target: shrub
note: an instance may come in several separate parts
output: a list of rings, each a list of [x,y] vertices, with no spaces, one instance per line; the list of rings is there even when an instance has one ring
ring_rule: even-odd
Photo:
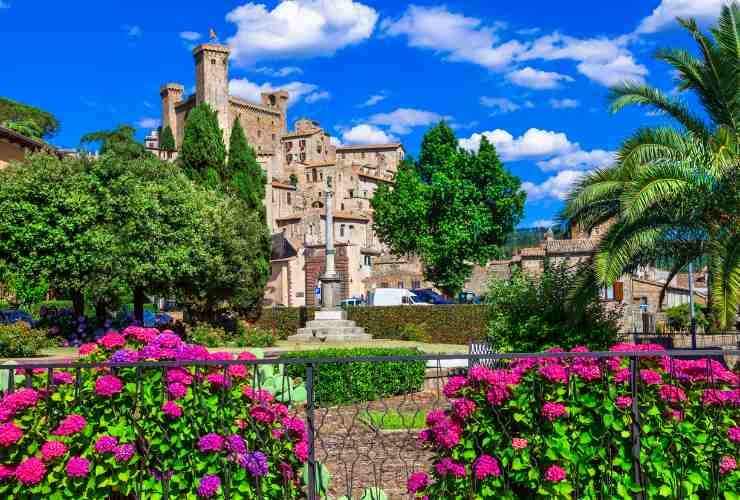
[[[617,312],[606,310],[600,302],[595,290],[587,303],[577,307],[569,307],[570,299],[569,295],[575,279],[574,272],[563,264],[555,266],[546,263],[543,273],[537,276],[529,276],[517,270],[508,280],[494,279],[490,284],[487,299],[490,309],[489,337],[497,352],[539,352],[555,346],[571,347],[583,345],[596,350],[604,349],[616,342],[618,333]]]
[[[186,328],[186,338],[190,342],[203,345],[207,347],[216,347],[225,345],[226,341],[226,333],[223,328],[200,322],[189,328]]]
[[[399,395],[419,391],[424,381],[426,363],[424,361],[404,362],[382,361],[384,362],[348,362],[319,364],[315,370],[314,389],[316,403],[323,405],[344,404],[356,402],[372,401],[383,397]],[[292,352],[281,354],[280,359],[342,357],[419,355],[419,351],[413,349],[369,348],[334,349],[330,348],[312,351]],[[299,377],[305,379],[305,365],[286,365],[286,371],[292,377]]]
[[[740,492],[740,473],[734,461],[740,445],[740,395],[737,376],[715,361],[703,360],[684,361],[665,357],[641,357],[637,367],[639,392],[631,392],[629,358],[616,356],[599,360],[576,354],[572,357],[545,357],[513,360],[495,370],[480,366],[472,368],[467,375],[450,378],[443,391],[451,403],[449,409],[430,412],[420,438],[434,454],[432,480],[423,472],[409,476],[409,490],[418,498],[630,498],[641,489],[634,481],[633,434],[638,428],[641,442],[640,467],[648,498],[668,497],[713,498],[717,491]],[[618,345],[613,351],[661,350],[659,345]],[[632,398],[637,397],[640,425],[633,425]]]
[[[238,324],[236,336],[230,341],[237,347],[270,347],[275,345],[275,338],[271,331],[251,325],[246,326],[241,323]]]
[[[124,366],[77,370],[73,368],[53,370],[54,384],[48,387],[46,369],[32,375],[32,389],[17,383],[16,391],[0,400],[0,498],[194,498],[199,495],[219,497],[228,488],[232,499],[258,498],[267,492],[273,498],[305,498],[298,482],[301,464],[306,461],[307,447],[305,424],[300,419],[289,417],[289,408],[269,392],[255,390],[250,384],[256,377],[268,386],[264,369],[255,373],[249,352],[239,355],[245,363],[226,367],[217,365],[201,366],[198,372],[185,364],[189,361],[234,359],[230,353],[209,353],[204,346],[184,344],[176,335],[151,328],[130,327],[119,333],[108,333],[97,343],[80,347],[81,362],[124,363],[139,360],[178,360],[185,365],[170,369]]]
[[[48,339],[46,330],[42,329],[33,329],[27,323],[21,322],[17,322],[9,325],[0,325],[0,357],[28,357],[36,355],[42,349],[51,346],[52,342]]]
[[[353,307],[348,310],[348,319],[355,321],[375,338],[402,340],[404,325],[422,325],[427,336],[425,341],[434,343],[466,345],[471,341],[486,338],[489,307],[483,305],[454,304],[452,305],[361,307]],[[315,308],[265,308],[256,325],[266,329],[276,328],[277,338],[284,339],[293,334],[309,320],[314,318]]]
[[[672,307],[665,310],[666,320],[666,325],[669,330],[687,331],[690,330],[691,323],[690,318],[690,304],[682,304],[677,306]],[[702,307],[698,305],[695,305],[695,316],[698,327],[705,330],[709,327],[711,322],[706,316]]]

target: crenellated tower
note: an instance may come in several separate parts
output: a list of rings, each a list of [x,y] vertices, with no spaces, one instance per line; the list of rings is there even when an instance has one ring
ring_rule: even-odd
[[[194,48],[193,55],[195,60],[196,80],[195,105],[206,102],[217,112],[219,125],[223,132],[225,143],[228,147],[231,126],[228,85],[228,61],[230,49],[224,45],[216,44],[202,44]]]

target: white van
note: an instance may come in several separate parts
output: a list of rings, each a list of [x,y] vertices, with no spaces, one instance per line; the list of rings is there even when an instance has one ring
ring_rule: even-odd
[[[374,306],[388,306],[411,305],[428,305],[420,300],[415,294],[406,289],[398,288],[378,288],[369,294],[369,305]]]

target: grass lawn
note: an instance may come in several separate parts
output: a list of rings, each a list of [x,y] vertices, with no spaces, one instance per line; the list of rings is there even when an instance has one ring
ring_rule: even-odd
[[[371,410],[360,413],[360,420],[370,427],[375,430],[397,430],[422,429],[426,427],[426,419],[427,411],[407,412],[390,411],[384,412]]]

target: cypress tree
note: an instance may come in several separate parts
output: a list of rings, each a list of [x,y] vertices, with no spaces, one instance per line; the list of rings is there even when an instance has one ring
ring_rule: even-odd
[[[213,188],[218,187],[218,180],[224,181],[225,177],[225,169],[226,151],[221,130],[218,124],[217,113],[205,102],[194,107],[188,116],[186,123],[179,159],[185,173],[193,179]]]
[[[231,186],[246,203],[248,210],[258,211],[264,215],[264,205],[266,176],[256,159],[255,151],[248,143],[246,137],[238,119],[235,119],[231,132],[227,168],[227,173],[230,179]]]
[[[160,149],[168,152],[175,151],[176,147],[175,143],[175,139],[170,126],[166,126],[162,131],[160,137]]]

